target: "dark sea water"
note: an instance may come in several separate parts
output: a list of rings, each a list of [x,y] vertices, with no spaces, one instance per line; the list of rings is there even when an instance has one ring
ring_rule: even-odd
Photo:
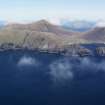
[[[8,51],[6,52],[0,52],[0,105],[105,105],[105,58],[97,57],[87,57],[83,58],[75,57],[66,57],[54,54],[41,53],[25,51]]]

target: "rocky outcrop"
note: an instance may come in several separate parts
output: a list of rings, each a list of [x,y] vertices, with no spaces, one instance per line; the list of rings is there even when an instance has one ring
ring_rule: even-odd
[[[14,24],[8,25],[1,29],[0,32],[0,51],[11,50],[28,50],[39,51],[43,52],[61,54],[67,56],[88,56],[95,55],[94,52],[101,56],[105,56],[105,48],[103,47],[104,45],[97,46],[96,43],[103,43],[105,42],[105,38],[102,36],[105,36],[105,28],[95,28],[95,29],[85,33],[75,32],[69,31],[59,26],[56,26],[44,20],[42,20],[37,22],[28,24]],[[91,45],[81,45],[87,43]],[[95,43],[95,47],[94,47],[92,43]],[[90,46],[92,47],[87,47]],[[99,47],[101,48],[98,48]]]
[[[74,44],[72,45],[66,45],[64,48],[64,52],[63,50],[64,54],[64,55],[68,55],[69,57],[69,55],[74,56],[88,56],[92,55],[92,51],[86,48],[85,48],[78,44]]]
[[[97,50],[96,51],[97,55],[101,56],[105,56],[105,47],[99,47],[95,49]]]
[[[78,51],[78,55],[82,57],[87,56],[92,56],[93,55],[92,51],[86,48],[80,48]]]
[[[22,46],[13,44],[14,43],[4,43],[0,45],[0,51],[3,51],[14,50],[22,49]]]
[[[56,42],[55,45],[53,42],[52,44],[46,43],[42,44],[36,47],[35,45],[35,47],[33,46],[32,48],[29,46],[20,45],[12,43],[2,43],[0,46],[0,51],[3,51],[14,50],[12,51],[17,50],[24,50],[37,51],[47,53],[54,53],[66,56],[78,56],[82,57],[89,56],[94,56],[95,54],[95,53],[99,56],[105,56],[105,47],[97,47],[95,51],[95,52],[94,54],[93,49],[90,49],[82,46],[78,44],[74,44],[61,46],[57,46]]]
[[[71,55],[74,56],[78,56],[78,51],[80,48],[80,46],[76,44],[72,44],[74,45],[64,45],[63,48],[62,54],[66,55],[67,56]]]

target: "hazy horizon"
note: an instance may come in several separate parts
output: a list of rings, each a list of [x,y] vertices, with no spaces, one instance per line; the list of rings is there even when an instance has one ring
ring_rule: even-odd
[[[105,2],[104,0],[70,0],[36,0],[0,0],[0,20],[3,20],[16,22],[20,22],[27,21],[25,22],[38,20],[43,19],[51,20],[50,19],[57,21],[59,19],[63,19],[80,20],[104,20],[105,18],[104,10],[105,8],[104,6]]]

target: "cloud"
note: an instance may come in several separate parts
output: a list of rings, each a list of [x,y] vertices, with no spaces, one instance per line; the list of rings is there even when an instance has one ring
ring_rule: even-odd
[[[105,27],[105,21],[104,20],[100,20],[96,23],[96,27]]]
[[[72,79],[73,77],[72,67],[68,60],[64,59],[60,59],[62,60],[58,60],[54,62],[49,66],[50,68],[50,74],[52,78],[53,81],[56,82],[63,82],[63,81]]]
[[[105,72],[105,60],[104,60],[100,62],[97,66],[98,69]]]
[[[95,61],[89,58],[83,58],[80,60],[80,65],[79,65],[80,70],[88,70],[88,71],[90,70],[93,71],[94,70],[94,71],[98,69],[96,69],[97,68],[98,64]],[[92,69],[92,70],[91,69]]]
[[[48,70],[50,71],[46,71],[45,69],[44,73],[48,73],[49,76],[51,80],[55,85],[55,83],[58,84],[65,84],[65,83],[73,81],[78,75],[78,78],[84,77],[87,73],[94,75],[96,73],[101,72],[99,71],[105,72],[105,61],[104,59],[99,61],[96,60],[96,57],[95,59],[93,58],[83,57],[85,58],[75,57],[69,57],[71,58],[64,57],[64,58],[56,60],[52,62],[48,65],[45,65],[49,68]],[[36,67],[40,68],[42,64],[41,62],[40,62],[36,59],[30,56],[23,56],[18,60],[17,64],[19,68],[25,70],[28,66],[29,68],[32,67]],[[43,64],[44,66],[44,63]]]
[[[90,58],[85,58],[81,59],[79,68],[81,69],[79,70],[88,70],[89,71],[90,70],[92,72],[105,71],[105,60],[101,60],[100,62],[96,62],[96,61]]]
[[[88,73],[92,74],[91,73],[94,75],[94,74],[99,72],[101,71],[105,72],[105,60],[100,60],[102,61],[98,62],[94,59],[90,58],[85,57],[87,58],[80,58],[76,57],[74,58],[65,58],[57,60],[51,63],[49,67],[50,69],[49,73],[53,81],[57,83],[59,82],[61,83],[69,80],[70,81],[74,79],[76,75],[77,76],[78,75],[83,76]],[[78,72],[78,74],[74,74],[76,73]]]
[[[36,59],[29,56],[24,56],[20,58],[17,64],[19,67],[32,66],[38,66],[39,64],[39,63]]]

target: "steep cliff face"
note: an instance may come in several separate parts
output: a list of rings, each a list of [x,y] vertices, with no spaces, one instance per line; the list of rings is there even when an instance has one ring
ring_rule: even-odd
[[[57,26],[53,25],[48,22],[44,20],[42,20],[37,22],[28,24],[14,24],[8,25],[0,30],[0,50],[4,50],[13,49],[23,49],[34,50],[36,49],[42,51],[55,52],[53,53],[57,52],[57,53],[59,52],[65,55],[76,55],[83,56],[92,55],[93,51],[92,50],[94,49],[89,49],[86,47],[81,46],[81,44],[98,43],[104,43],[105,39],[105,28],[96,28],[85,33],[81,33],[69,31],[59,26]],[[99,55],[103,55],[104,51],[105,50],[101,51],[102,49],[97,48],[96,51],[98,54]]]
[[[21,46],[23,48],[34,49],[38,48],[43,49],[47,48],[45,49],[51,49],[57,47],[55,46],[59,47],[63,45],[65,42],[66,44],[65,40],[66,39],[62,37],[58,37],[57,35],[51,33],[43,32],[31,31],[23,30],[25,31],[21,30],[11,30],[3,29],[5,30],[1,30],[0,33],[0,45],[4,44],[3,45],[3,46],[6,45],[10,43],[14,44],[16,46]]]
[[[96,51],[97,55],[101,56],[105,56],[105,47],[99,47],[95,49],[97,50]]]

